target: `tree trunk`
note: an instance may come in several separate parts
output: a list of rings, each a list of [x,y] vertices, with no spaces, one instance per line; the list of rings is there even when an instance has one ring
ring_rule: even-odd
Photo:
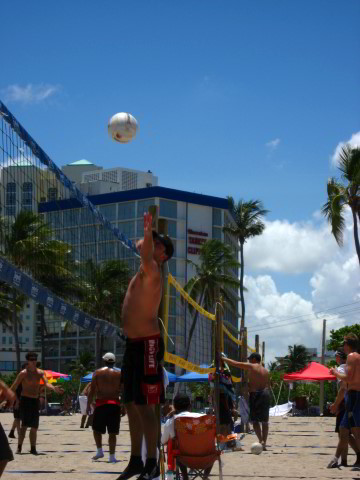
[[[356,252],[358,257],[359,263],[360,265],[360,246],[358,230],[357,218],[355,209],[352,208],[353,221],[354,225],[353,230],[354,228],[354,237]]]
[[[244,253],[243,251],[244,245],[241,241],[240,246],[240,254],[241,258],[240,273],[240,290],[241,310],[241,328],[242,330],[245,326],[245,309],[244,290],[244,283],[243,285],[244,279]]]
[[[17,315],[16,306],[17,295],[15,290],[13,288],[13,306],[12,317],[13,333],[14,337],[16,354],[17,372],[19,373],[21,370],[20,346],[19,342],[18,327],[18,319]]]

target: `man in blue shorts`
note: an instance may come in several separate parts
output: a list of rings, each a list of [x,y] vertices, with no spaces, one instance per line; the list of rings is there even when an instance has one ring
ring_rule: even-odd
[[[335,368],[330,369],[330,372],[340,380],[347,384],[347,391],[345,395],[345,412],[340,423],[340,437],[338,447],[339,451],[347,447],[349,440],[349,433],[351,432],[355,439],[357,449],[360,451],[360,354],[357,353],[359,346],[359,339],[355,334],[350,333],[344,337],[343,350],[347,354],[346,369],[345,373],[341,373]],[[335,456],[332,461],[337,464],[339,459]],[[359,468],[360,464],[356,462],[354,466]]]

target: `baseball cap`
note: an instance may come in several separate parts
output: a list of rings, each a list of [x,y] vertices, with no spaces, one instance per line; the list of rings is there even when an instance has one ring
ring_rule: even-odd
[[[109,352],[105,354],[102,358],[103,360],[107,362],[111,362],[115,363],[116,359],[115,360],[115,355],[113,353]]]
[[[257,362],[261,362],[261,355],[259,353],[255,353],[255,351],[253,354],[252,352],[248,358],[248,360],[255,360]]]
[[[160,241],[164,246],[165,248],[165,252],[168,258],[166,259],[169,260],[173,255],[174,251],[174,247],[172,242],[169,236],[160,234],[153,230],[152,233],[154,241],[156,239]]]

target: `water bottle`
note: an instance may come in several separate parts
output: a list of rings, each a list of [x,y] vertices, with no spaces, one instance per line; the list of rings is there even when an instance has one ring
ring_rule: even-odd
[[[166,480],[174,480],[174,472],[172,470],[168,470],[166,474]]]

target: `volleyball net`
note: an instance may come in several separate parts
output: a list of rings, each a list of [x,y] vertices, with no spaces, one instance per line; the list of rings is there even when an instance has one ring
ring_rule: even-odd
[[[200,305],[186,292],[172,275],[168,273],[165,291],[165,299],[163,311],[164,323],[165,361],[182,369],[202,374],[215,372],[214,364],[216,325],[216,315],[207,311]],[[240,349],[245,343],[236,327],[230,324],[225,325],[222,321],[221,330],[221,336],[218,343],[222,352],[226,352],[229,357],[238,358]],[[184,319],[185,325],[175,325],[171,323],[172,314],[177,319]],[[232,376],[233,381],[238,382],[242,379]],[[247,346],[248,353],[257,351]],[[192,325],[194,329],[190,335]]]
[[[0,274],[1,287],[0,307],[5,313],[12,303],[13,291],[19,292],[16,299],[29,298],[64,320],[90,331],[98,331],[105,336],[115,336],[119,331],[121,304],[130,278],[138,268],[139,260],[134,242],[126,234],[126,222],[121,223],[119,219],[126,218],[126,212],[116,205],[96,205],[96,197],[88,197],[83,191],[80,178],[78,183],[69,178],[51,159],[5,106],[0,102]],[[103,298],[102,307],[96,300],[100,280],[107,281],[112,274],[117,283],[107,301]],[[120,230],[120,222],[124,229]]]

